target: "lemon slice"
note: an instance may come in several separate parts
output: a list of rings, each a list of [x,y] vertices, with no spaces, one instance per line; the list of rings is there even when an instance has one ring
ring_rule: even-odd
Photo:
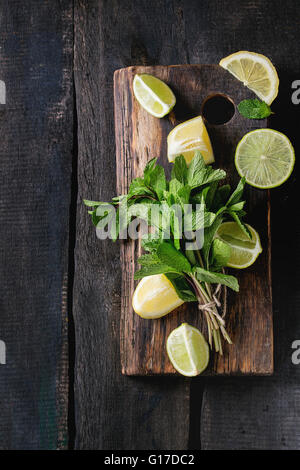
[[[182,325],[171,332],[167,340],[167,352],[170,360],[174,368],[182,375],[191,377],[196,376],[203,372],[207,367],[209,360],[209,347],[205,339],[199,330],[192,326],[184,322]]]
[[[152,115],[159,118],[163,117],[171,111],[176,102],[175,96],[169,86],[159,79],[149,74],[136,74],[133,81],[133,90],[136,98],[142,107]]]
[[[245,51],[239,51],[221,60],[220,65],[234,75],[238,79],[243,82],[245,86],[252,90],[258,97],[269,105],[274,101],[278,94],[279,80],[277,72],[273,64],[268,58],[261,54]]]
[[[136,313],[143,318],[148,319],[157,319],[169,313],[185,302],[179,298],[171,282],[162,274],[156,274],[158,275],[153,275],[143,278],[138,284],[135,290],[132,301],[133,308]]]
[[[224,222],[219,228],[216,234],[216,238],[218,238],[229,245],[231,249],[231,255],[227,266],[230,267],[240,269],[246,268],[253,264],[262,251],[262,249],[259,235],[254,228],[247,224],[246,224],[252,235],[252,239],[249,239],[242,229],[239,226],[236,222]]]
[[[169,134],[167,139],[168,147],[168,158],[170,162],[173,162],[178,155],[183,155],[188,165],[191,162],[194,156],[195,151],[200,151],[207,165],[214,162],[214,156],[209,136],[201,115],[192,119],[186,121],[176,126]]]
[[[242,138],[237,147],[235,157],[235,164],[238,172],[241,176],[245,176],[247,183],[255,187],[263,189],[267,189],[276,187],[284,183],[292,173],[295,161],[295,154],[294,149],[289,139],[283,134],[277,131],[270,129],[258,129],[248,133]]]

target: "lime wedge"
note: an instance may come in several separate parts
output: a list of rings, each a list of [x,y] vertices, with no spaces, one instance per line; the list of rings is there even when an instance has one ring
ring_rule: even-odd
[[[182,324],[182,325],[171,332],[167,340],[167,352],[170,360],[175,369],[181,374],[190,377],[198,375],[206,369],[209,361],[209,347],[205,339],[199,330],[185,323]]]
[[[152,115],[156,117],[161,118],[168,114],[172,109],[176,103],[176,99],[174,94],[167,84],[155,77],[149,74],[136,74],[133,81],[133,89],[135,97],[143,108]]]
[[[255,187],[265,189],[273,188],[278,186],[285,182],[291,174],[295,163],[295,154],[294,149],[289,139],[283,134],[277,131],[270,129],[257,129],[246,134],[239,143],[236,150],[235,159],[235,164],[238,172],[241,176],[245,176],[247,183]]]
[[[239,269],[246,268],[253,264],[262,251],[262,249],[259,235],[254,228],[247,224],[246,224],[252,236],[250,240],[244,232],[236,222],[224,222],[219,228],[216,234],[216,237],[229,245],[231,249],[231,253],[229,261],[226,266]]]

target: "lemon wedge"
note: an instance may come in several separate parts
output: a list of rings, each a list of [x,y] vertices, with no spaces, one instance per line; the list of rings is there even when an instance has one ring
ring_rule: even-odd
[[[140,316],[145,319],[157,319],[169,313],[185,302],[179,298],[172,284],[165,275],[161,274],[153,275],[143,278],[138,284],[133,295],[132,304],[134,311]]]
[[[265,55],[247,51],[240,51],[223,58],[220,62],[220,66],[227,70],[232,74],[246,86],[254,92],[258,97],[269,105],[274,101],[278,94],[279,80],[277,72],[271,61]]]
[[[190,164],[197,150],[201,152],[206,164],[214,163],[214,156],[210,139],[201,115],[192,119],[186,121],[176,126],[169,134],[167,138],[168,150],[168,161],[173,162],[178,155],[183,155],[187,164]]]

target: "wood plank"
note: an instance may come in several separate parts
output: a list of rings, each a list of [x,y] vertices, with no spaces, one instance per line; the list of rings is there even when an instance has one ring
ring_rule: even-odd
[[[72,57],[72,1],[46,0],[42,2],[35,1],[3,0],[0,5],[0,79],[5,82],[7,91],[6,104],[0,108],[1,174],[0,178],[1,224],[0,273],[1,283],[0,339],[6,343],[7,360],[5,365],[0,365],[0,449],[48,449],[67,448],[68,375],[66,290],[68,266],[68,233],[73,134]]]
[[[181,37],[171,29],[173,19],[172,7],[168,19],[170,29],[165,31],[166,19],[159,16],[159,12],[167,8],[164,1],[153,2],[141,1],[134,3],[127,1],[91,2],[77,1],[75,11],[75,78],[78,120],[78,197],[75,259],[74,304],[73,308],[76,334],[75,394],[76,420],[76,449],[186,449],[188,445],[189,423],[189,383],[181,378],[159,379],[128,378],[121,375],[119,347],[121,287],[120,246],[108,240],[101,242],[96,236],[82,199],[91,197],[109,200],[116,192],[116,179],[113,116],[113,71],[129,63],[142,63],[159,59],[159,50],[153,42],[151,25],[155,21],[157,34],[156,44],[165,45],[166,49],[171,40],[180,45]],[[176,61],[186,60],[178,49]],[[167,53],[164,59],[166,63],[170,61],[170,57]]]
[[[225,70],[216,65],[186,65],[180,66],[131,67],[116,71],[115,76],[115,111],[117,178],[117,195],[126,193],[132,179],[141,175],[148,160],[156,155],[169,174],[170,166],[166,157],[166,143],[168,132],[179,122],[200,114],[206,99],[223,94],[228,97],[237,105],[241,100],[255,96]],[[248,187],[246,193],[248,220],[260,233],[264,250],[253,267],[240,272],[234,271],[240,281],[240,294],[228,292],[227,329],[234,345],[225,344],[223,357],[216,354],[211,361],[210,374],[247,374],[268,375],[273,372],[273,333],[270,258],[270,220],[268,192]],[[180,306],[174,313],[155,321],[145,321],[133,312],[131,300],[136,284],[133,280],[134,273],[138,268],[137,259],[141,252],[139,242],[126,240],[121,245],[122,285],[121,324],[121,356],[123,373],[129,375],[170,374],[176,373],[165,353],[166,339],[172,330],[185,321],[206,331],[202,316],[198,313],[194,304]],[[236,145],[244,134],[253,129],[267,126],[266,120],[252,121],[244,118],[236,111],[232,119],[224,125],[211,125],[207,123],[216,158],[216,165],[226,170],[228,175],[227,182],[235,185],[239,178],[233,162]],[[135,73],[147,73],[152,74],[168,83],[178,98],[178,102],[170,116],[160,120],[149,115],[134,98],[132,85]]]
[[[271,215],[272,239],[272,273],[274,316],[275,371],[273,377],[257,377],[226,379],[213,378],[205,381],[201,420],[201,449],[246,449],[250,450],[259,449],[299,449],[300,445],[299,389],[300,367],[291,363],[292,341],[299,339],[300,323],[299,310],[300,306],[299,289],[300,255],[299,247],[300,227],[298,220],[293,217],[298,210],[299,189],[298,185],[299,173],[297,165],[290,179],[280,188],[271,191],[272,210]],[[185,28],[187,49],[194,51],[194,60],[211,62],[240,49],[257,51],[271,58],[279,73],[280,81],[279,96],[271,106],[275,114],[270,121],[270,127],[286,133],[295,146],[296,155],[299,155],[300,144],[298,127],[300,107],[293,104],[291,100],[291,83],[300,77],[299,58],[299,25],[295,20],[299,15],[299,2],[293,0],[283,3],[279,0],[272,1],[272,10],[266,2],[256,0],[241,2],[234,0],[230,2],[230,9],[227,1],[218,0],[191,6],[190,2],[183,2],[184,25],[190,25],[195,15],[199,20],[197,33],[193,28]],[[203,379],[193,382],[196,394],[199,385],[203,384]],[[283,44],[294,44],[287,50]]]

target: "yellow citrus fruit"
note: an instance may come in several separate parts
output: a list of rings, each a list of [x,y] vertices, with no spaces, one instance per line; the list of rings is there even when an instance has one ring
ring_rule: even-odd
[[[184,303],[178,296],[172,284],[165,275],[161,274],[153,275],[143,278],[138,284],[135,290],[132,301],[133,308],[136,313],[143,318],[148,319],[157,319],[169,313],[180,305]]]
[[[220,65],[231,73],[258,96],[262,100],[270,105],[278,95],[279,80],[277,72],[271,61],[265,55],[247,51],[239,51],[224,58],[220,61]]]
[[[214,163],[214,155],[210,139],[201,115],[192,119],[186,121],[176,126],[169,134],[167,139],[168,147],[168,158],[170,162],[173,162],[178,155],[183,155],[187,164],[190,164],[197,150],[201,152],[206,164]]]

